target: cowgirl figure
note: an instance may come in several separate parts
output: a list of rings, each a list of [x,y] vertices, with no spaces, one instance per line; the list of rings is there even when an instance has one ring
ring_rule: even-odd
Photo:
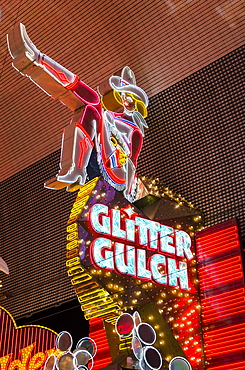
[[[84,184],[86,180],[101,175],[116,189],[124,192],[124,196],[130,201],[134,200],[136,181],[136,169],[137,161],[142,145],[144,134],[144,129],[147,125],[144,119],[147,115],[148,98],[145,92],[137,86],[133,71],[128,67],[124,67],[120,74],[115,74],[106,82],[99,86],[99,94],[92,89],[71,72],[40,52],[30,40],[23,24],[17,24],[7,36],[9,50],[13,60],[13,66],[24,75],[28,77],[51,97],[59,100],[74,112],[69,125],[64,129],[62,141],[60,166],[60,170],[56,176],[45,183],[45,187],[53,189],[61,189],[67,186],[74,189]]]

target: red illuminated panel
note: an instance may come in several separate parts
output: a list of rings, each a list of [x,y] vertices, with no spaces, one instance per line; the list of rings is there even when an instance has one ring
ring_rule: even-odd
[[[28,358],[32,358],[35,354],[40,353],[40,366],[43,365],[48,355],[48,351],[55,348],[57,334],[49,329],[39,326],[29,326],[17,327],[12,317],[4,308],[0,307],[0,369],[1,367],[1,358],[5,356],[10,355],[8,360],[10,363],[15,360],[19,358],[20,351],[29,346],[28,354]],[[26,368],[28,368],[28,364],[26,364]]]
[[[93,368],[93,370],[98,370],[106,366],[111,363],[112,359],[111,358],[108,342],[105,329],[104,330],[103,320],[100,318],[95,318],[90,320],[89,321],[90,332],[89,336],[96,342],[97,348],[97,353],[94,359],[95,360]]]
[[[234,219],[221,224],[217,225],[197,233],[197,255],[201,297],[202,315],[204,334],[204,347],[207,363],[207,370],[240,370],[245,369],[245,344],[244,340],[245,326],[245,287],[240,244],[237,221]]]
[[[198,259],[204,259],[216,255],[220,254],[221,252],[230,251],[234,249],[236,250],[240,245],[238,237],[238,229],[237,224],[226,229],[220,231],[214,232],[210,235],[206,235],[208,229],[198,233],[197,243],[198,251]],[[203,232],[204,236],[198,236],[203,234]],[[209,229],[213,229],[213,227]]]
[[[245,288],[240,288],[242,289],[232,290],[232,297],[230,293],[231,292],[227,292],[208,297],[202,299],[202,318],[204,323],[212,322],[214,319],[227,317],[229,316],[236,315],[239,313],[245,313]]]
[[[199,268],[199,274],[201,274],[203,278],[200,284],[202,289],[215,287],[223,284],[242,279],[243,277],[243,273],[241,260],[241,256],[239,255],[234,257],[233,257],[216,262],[211,263],[213,264],[203,266]]]

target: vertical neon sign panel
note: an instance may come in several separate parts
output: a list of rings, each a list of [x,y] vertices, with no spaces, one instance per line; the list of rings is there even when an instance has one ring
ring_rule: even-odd
[[[207,370],[241,370],[245,368],[245,358],[244,354],[245,348],[244,340],[245,326],[245,287],[240,243],[237,222],[235,218],[231,220],[204,230],[197,233],[197,254],[199,266],[199,271],[202,311],[202,317],[204,332],[204,346],[207,362]]]

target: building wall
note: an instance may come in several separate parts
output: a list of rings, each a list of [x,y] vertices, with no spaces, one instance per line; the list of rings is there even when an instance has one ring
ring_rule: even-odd
[[[12,68],[10,56],[7,49],[5,37],[11,27],[19,22],[25,24],[30,37],[39,49],[78,75],[94,88],[125,65],[129,65],[135,71],[139,85],[152,97],[242,45],[244,41],[244,8],[241,0],[226,1],[218,0],[127,0],[119,1],[83,0],[79,1],[53,0],[42,1],[28,0],[5,0],[1,6],[1,70],[2,96],[0,136],[1,140],[0,181],[6,179],[59,149],[62,129],[68,124],[71,115],[68,109],[57,102],[48,98],[42,91]]]
[[[237,49],[156,95],[150,101],[150,113],[148,121],[149,129],[146,135],[143,150],[138,165],[138,174],[159,177],[165,184],[191,202],[204,213],[206,227],[222,222],[234,217],[239,219],[243,237],[245,236],[244,203],[244,147],[242,102],[243,98],[242,83],[242,69],[244,46]]]

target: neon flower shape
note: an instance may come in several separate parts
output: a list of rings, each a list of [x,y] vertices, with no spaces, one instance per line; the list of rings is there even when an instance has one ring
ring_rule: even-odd
[[[132,335],[133,336],[132,341],[131,347],[135,358],[135,366],[141,370],[158,370],[162,367],[163,361],[162,357],[159,351],[153,346],[156,340],[156,333],[154,329],[150,324],[146,323],[142,323],[139,313],[136,310],[133,315],[127,313],[123,313],[118,319],[115,325],[117,333],[122,338],[127,338]],[[187,359],[177,356],[172,359],[169,363],[169,370],[192,370],[191,366]],[[166,364],[169,362],[165,360]]]
[[[160,353],[153,345],[156,340],[156,333],[152,326],[147,323],[142,323],[139,313],[136,310],[133,315],[133,316],[127,313],[122,314],[118,319],[116,323],[116,328],[117,332],[121,337],[126,338],[133,334],[132,345],[132,350],[138,364],[137,364],[141,370],[159,370],[162,366],[162,357]]]
[[[190,364],[187,359],[186,359],[182,357],[177,356],[170,361],[169,365],[169,369],[172,370],[192,370],[192,368]]]
[[[87,337],[80,339],[76,346],[76,348],[72,353],[71,350],[73,341],[70,333],[64,331],[59,333],[56,341],[56,348],[59,353],[57,356],[53,355],[50,355],[45,363],[44,370],[88,370],[93,368],[94,361],[93,359],[97,351],[97,347],[95,342],[91,338]]]

